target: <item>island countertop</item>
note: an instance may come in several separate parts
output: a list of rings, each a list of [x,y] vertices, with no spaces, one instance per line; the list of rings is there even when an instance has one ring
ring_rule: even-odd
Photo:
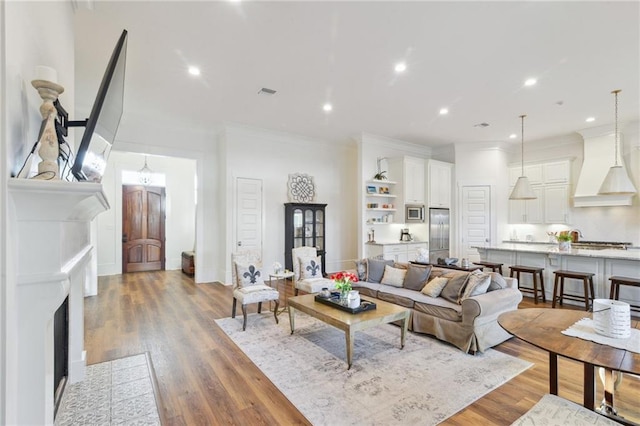
[[[516,243],[503,243],[499,244],[482,246],[472,246],[480,251],[485,250],[492,250],[547,254],[561,256],[574,256],[607,259],[630,260],[640,261],[640,250],[636,249],[621,250],[617,249],[572,249],[569,251],[560,251],[557,244],[538,244]]]

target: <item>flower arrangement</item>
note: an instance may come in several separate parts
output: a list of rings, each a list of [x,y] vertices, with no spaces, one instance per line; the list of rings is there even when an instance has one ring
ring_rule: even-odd
[[[339,272],[332,275],[331,278],[335,283],[335,287],[341,291],[341,293],[347,293],[352,290],[352,282],[359,282],[357,275],[350,272]]]
[[[278,274],[282,272],[282,266],[279,262],[275,261],[273,265],[273,269],[275,274]]]
[[[556,236],[558,242],[570,242],[572,241],[572,237],[570,234],[564,233],[562,233]]]

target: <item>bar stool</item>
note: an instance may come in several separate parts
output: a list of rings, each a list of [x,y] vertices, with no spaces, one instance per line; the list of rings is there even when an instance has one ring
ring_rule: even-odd
[[[585,311],[589,311],[589,306],[594,297],[593,273],[580,272],[564,270],[559,270],[554,272],[555,276],[553,295],[552,308],[556,308],[556,301],[559,301],[561,307],[563,303],[563,297],[570,300],[581,301],[585,302]],[[565,278],[575,279],[583,281],[584,291],[584,296],[574,295],[568,295],[564,294],[564,282]]]
[[[484,261],[474,261],[473,263],[477,265],[481,265],[492,270],[492,272],[499,272],[502,276],[502,269],[503,263],[499,263]]]
[[[509,267],[510,269],[510,277],[514,277],[514,272],[516,273],[516,277],[518,281],[518,287],[521,291],[533,293],[534,299],[535,304],[538,304],[538,278],[540,283],[540,290],[542,294],[542,298],[543,302],[546,302],[546,298],[544,284],[543,272],[544,268],[538,267],[532,267],[520,265],[514,265]],[[520,273],[528,273],[532,274],[533,282],[533,288],[520,287]]]
[[[615,300],[619,300],[619,295],[620,285],[625,285],[637,287],[640,287],[640,279],[633,278],[620,276],[613,276],[608,279],[611,281],[611,287],[610,294],[609,298]],[[630,304],[630,309],[636,311],[640,312],[640,306]]]

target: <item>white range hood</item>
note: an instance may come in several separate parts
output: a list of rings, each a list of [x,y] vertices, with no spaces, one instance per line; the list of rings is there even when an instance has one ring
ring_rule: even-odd
[[[615,206],[631,206],[633,195],[602,195],[598,194],[600,187],[610,168],[615,163],[614,154],[615,137],[612,130],[605,131],[601,128],[579,131],[584,140],[584,158],[574,196],[574,207]],[[624,161],[619,154],[618,163],[624,167]],[[622,147],[623,135],[619,134],[619,143]]]

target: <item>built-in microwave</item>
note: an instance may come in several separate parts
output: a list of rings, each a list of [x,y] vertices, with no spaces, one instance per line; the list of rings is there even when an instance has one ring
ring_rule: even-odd
[[[419,222],[421,223],[425,221],[425,209],[424,205],[412,204],[405,204],[405,223],[415,223]]]

